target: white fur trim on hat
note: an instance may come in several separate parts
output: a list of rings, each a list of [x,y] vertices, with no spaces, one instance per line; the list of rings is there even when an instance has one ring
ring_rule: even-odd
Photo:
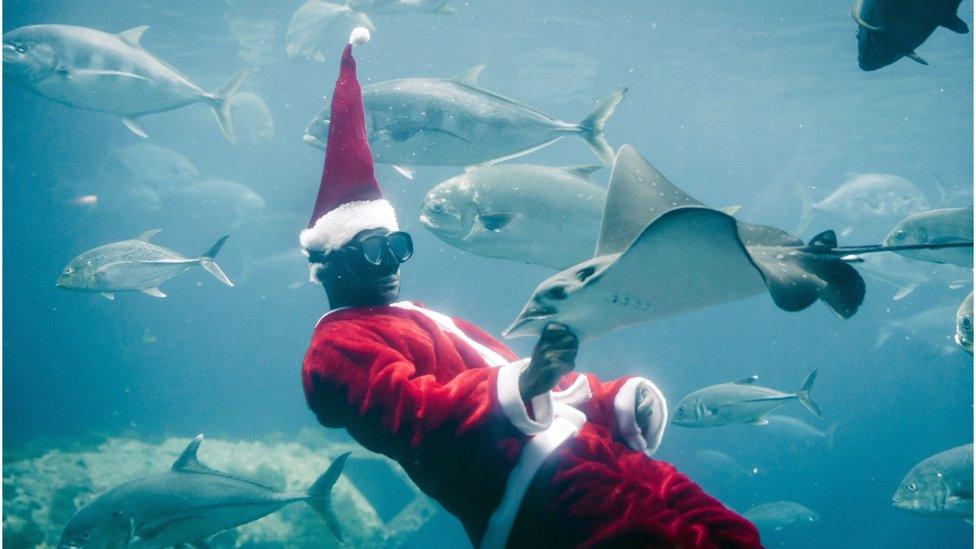
[[[399,228],[393,206],[385,199],[376,200],[348,202],[337,207],[319,218],[311,228],[303,230],[300,235],[300,243],[303,248],[311,251],[328,252],[341,247],[351,241],[359,232],[370,229],[385,229],[396,232]]]
[[[349,44],[360,45],[367,43],[371,39],[371,34],[368,28],[364,27],[355,27],[351,33],[349,39]]]

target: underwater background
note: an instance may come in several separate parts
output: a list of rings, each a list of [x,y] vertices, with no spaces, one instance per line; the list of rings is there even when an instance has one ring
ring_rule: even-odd
[[[189,438],[205,432],[202,461],[225,444],[251,444],[214,465],[254,474],[259,456],[278,455],[262,474],[282,484],[309,461],[354,444],[344,431],[324,430],[304,404],[299,368],[315,322],[328,308],[322,287],[311,283],[297,244],[317,191],[324,153],[301,140],[307,124],[326,104],[336,78],[339,54],[352,25],[337,25],[324,39],[325,60],[288,58],[285,31],[299,1],[5,1],[3,31],[30,24],[63,23],[114,32],[149,24],[141,45],[209,91],[243,67],[256,67],[242,88],[264,100],[274,120],[239,118],[239,145],[225,141],[206,105],[195,105],[139,119],[149,141],[135,136],[114,116],[70,108],[3,82],[3,360],[4,540],[15,548],[55,541],[74,505],[129,470],[134,477],[165,469]],[[481,84],[567,122],[579,121],[609,92],[627,86],[628,94],[606,126],[611,145],[631,144],[681,189],[712,206],[741,205],[737,218],[794,230],[802,217],[801,187],[820,200],[857,174],[888,173],[916,183],[936,206],[973,204],[973,38],[940,28],[918,49],[929,67],[905,59],[873,73],[859,70],[850,1],[560,1],[452,0],[455,14],[373,14],[373,40],[355,51],[362,85],[403,77],[449,77],[485,63]],[[932,263],[910,264],[929,280],[903,299],[893,300],[899,288],[866,275],[867,298],[854,318],[842,320],[820,303],[798,313],[783,312],[767,294],[619,331],[583,344],[576,368],[607,378],[636,373],[653,379],[673,405],[692,390],[757,374],[762,385],[795,392],[810,371],[820,370],[812,395],[826,417],[818,421],[794,401],[779,409],[831,436],[791,440],[750,424],[701,430],[670,426],[655,458],[670,461],[738,512],[768,501],[794,500],[817,512],[819,520],[802,528],[763,532],[764,544],[779,547],[972,547],[973,527],[965,522],[908,514],[891,506],[891,496],[914,463],[973,440],[973,359],[952,342],[955,309],[972,288],[970,271],[958,270],[969,283],[954,289]],[[418,222],[419,207],[429,188],[463,171],[461,167],[417,166],[413,181],[377,164],[377,177],[415,243],[416,255],[402,268],[402,297],[474,322],[498,336],[550,269],[467,253],[439,241]],[[157,228],[155,242],[191,257],[201,253],[223,234],[231,235],[217,261],[236,285],[230,289],[196,267],[162,285],[167,299],[122,292],[113,299],[55,288],[56,277],[73,256]],[[345,475],[385,522],[416,496],[399,475],[356,446]],[[236,180],[261,197],[246,208],[217,199],[160,200],[144,183],[181,177]],[[403,536],[382,542],[362,527],[360,543],[448,547],[469,544],[458,522],[441,510]],[[553,166],[599,162],[579,139],[568,138],[516,161]],[[233,541],[237,545],[315,547],[332,542],[312,527]],[[194,167],[174,176],[160,153],[129,148],[149,143],[178,152]],[[856,226],[841,245],[880,243],[888,229]],[[803,238],[844,224],[815,212]],[[76,459],[57,460],[52,454],[89,456],[89,469],[79,472]],[[91,456],[115,454],[118,464],[97,468]],[[530,353],[533,339],[508,341],[521,356]],[[973,2],[965,0],[957,13],[972,27]],[[349,522],[367,512],[351,504],[339,512]],[[301,473],[307,486],[328,459]],[[604,186],[609,168],[593,175]],[[79,198],[97,194],[96,207]]]

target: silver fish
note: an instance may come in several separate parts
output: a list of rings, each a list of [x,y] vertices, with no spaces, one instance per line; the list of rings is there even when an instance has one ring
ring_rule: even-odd
[[[970,32],[967,24],[958,17],[957,10],[962,0],[855,0],[852,10],[852,16],[857,23],[858,55],[858,66],[865,71],[873,71],[894,63],[904,56],[924,65],[929,64],[915,52],[940,25],[957,33],[964,34]]]
[[[480,87],[476,80],[484,68],[483,64],[453,79],[413,78],[382,82],[363,87],[363,93],[368,139],[375,161],[402,166],[417,165],[437,165],[466,166],[485,163],[491,164],[523,156],[570,135],[576,135],[585,141],[605,165],[613,162],[614,153],[603,133],[604,126],[624,96],[627,89],[618,90],[607,97],[580,123],[574,124],[557,120],[535,109]],[[329,111],[328,107],[307,126],[305,141],[322,149],[327,140]]]
[[[428,192],[421,208],[420,222],[443,241],[456,247],[482,256],[507,259],[563,270],[592,256],[606,195],[605,190],[589,180],[588,176],[601,166],[571,166],[559,168],[532,165],[506,164],[473,170],[442,182]]]
[[[814,202],[806,188],[801,186],[800,191],[803,204],[803,214],[797,232],[803,232],[808,225],[815,211],[845,224],[839,235],[846,236],[860,225],[891,224],[910,214],[929,209],[929,201],[923,192],[913,183],[903,178],[888,174],[872,173],[858,175],[844,183],[819,202]]]
[[[958,345],[971,355],[973,355],[973,292],[970,293],[958,308],[956,315],[956,325],[955,340]]]
[[[273,115],[267,104],[261,97],[249,92],[244,92],[236,95],[231,101],[231,110],[240,143],[247,145],[253,145],[271,142],[274,137],[275,127]]]
[[[920,245],[925,244],[973,243],[973,206],[966,207],[934,209],[913,214],[900,221],[888,234],[883,243],[886,246]],[[897,250],[895,253],[917,260],[948,264],[973,268],[973,248],[967,247],[932,249],[908,250]]]
[[[157,288],[160,284],[180,274],[195,265],[201,266],[227,286],[234,286],[214,260],[228,236],[222,237],[202,255],[196,258],[187,258],[171,250],[150,243],[149,239],[160,231],[156,229],[145,232],[134,239],[107,244],[88,251],[74,258],[62,272],[56,283],[57,287],[68,290],[100,293],[109,300],[114,299],[114,292],[127,291],[138,291],[154,297],[167,297]]]
[[[972,284],[972,271],[954,265],[919,262],[891,253],[878,253],[859,256],[861,260],[858,264],[857,270],[867,276],[890,285],[897,290],[891,299],[898,301],[912,294],[916,289],[929,285],[945,287],[955,290]]]
[[[173,209],[194,208],[212,213],[213,208],[223,208],[233,211],[237,221],[259,214],[266,208],[266,202],[259,194],[249,187],[234,181],[216,178],[210,178],[187,186],[167,190],[162,193],[163,202]]]
[[[940,517],[955,517],[971,519],[973,514],[973,444],[966,444],[937,454],[926,459],[915,465],[903,479],[893,497],[893,505],[897,508],[911,512]]]
[[[743,517],[753,522],[762,533],[808,526],[819,521],[820,515],[803,505],[792,501],[776,501],[755,506],[743,513]]]
[[[202,101],[212,108],[223,133],[232,142],[236,141],[228,101],[251,71],[244,69],[213,93],[205,91],[171,67],[142,48],[139,41],[148,26],[135,27],[117,35],[90,28],[66,25],[32,25],[18,28],[3,35],[3,76],[37,94],[76,108],[119,115],[129,129],[141,137],[147,137],[136,120],[139,116],[171,110]]]
[[[741,423],[764,425],[768,423],[764,416],[791,400],[797,400],[819,419],[823,417],[817,405],[810,399],[809,393],[816,378],[817,371],[815,370],[808,375],[799,391],[795,393],[786,393],[754,384],[759,379],[756,375],[734,382],[710,386],[693,392],[682,399],[675,410],[671,422],[677,425],[688,427],[710,427]]]
[[[117,148],[111,158],[107,169],[111,175],[149,185],[156,189],[188,185],[200,179],[199,171],[191,161],[177,151],[151,143],[138,143]],[[125,183],[125,181],[113,181],[112,184]]]
[[[951,319],[957,318],[957,306],[951,305],[941,305],[914,314],[908,317],[889,320],[882,325],[872,350],[878,350],[896,335],[906,340],[915,339],[928,344],[935,349],[939,350],[943,355],[950,355],[956,351],[950,340],[950,330],[953,323]]]
[[[100,495],[77,511],[69,520],[59,542],[59,549],[88,548],[112,548],[153,549],[196,542],[215,533],[256,520],[294,502],[307,502],[326,522],[330,531],[338,540],[342,539],[337,520],[331,506],[330,491],[340,475],[349,453],[339,455],[304,495],[282,493],[253,481],[209,468],[198,460],[196,454],[203,437],[198,435],[175,461],[170,471],[133,480],[115,487]]]

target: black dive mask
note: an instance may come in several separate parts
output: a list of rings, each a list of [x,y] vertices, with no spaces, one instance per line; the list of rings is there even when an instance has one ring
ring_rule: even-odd
[[[407,232],[397,231],[384,235],[376,234],[352,241],[347,245],[328,254],[312,253],[308,256],[311,262],[322,262],[327,260],[328,256],[340,253],[345,254],[350,268],[362,275],[369,277],[376,276],[379,271],[386,271],[382,267],[392,267],[394,272],[399,264],[406,262],[413,254],[414,249],[411,236]],[[395,262],[384,261],[391,257]]]

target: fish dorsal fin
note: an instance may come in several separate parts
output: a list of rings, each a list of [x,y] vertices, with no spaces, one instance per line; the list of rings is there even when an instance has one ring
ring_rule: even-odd
[[[481,74],[485,69],[487,65],[480,64],[454,77],[453,80],[458,83],[475,88],[479,87],[478,80]]]
[[[735,381],[733,384],[746,384],[751,385],[758,381],[759,378],[758,375],[751,375],[749,377]]]
[[[175,471],[209,473],[215,471],[199,462],[196,455],[199,447],[205,435],[201,433],[196,436],[187,446],[173,464],[171,469]]]
[[[140,40],[145,31],[149,29],[149,25],[142,25],[124,31],[118,34],[119,38],[126,43],[132,46],[141,48]]]
[[[213,469],[200,462],[197,457],[197,451],[204,437],[205,436],[201,433],[192,440],[173,464],[171,470],[175,472],[203,474],[213,475],[232,479],[247,483],[262,488],[275,492],[274,488],[249,479],[232,474]]]
[[[559,169],[582,178],[587,179],[595,172],[603,168],[603,165],[571,165],[567,166],[564,166]]]
[[[647,226],[661,215],[674,208],[691,205],[698,206],[704,205],[677,188],[652,166],[631,145],[624,145],[619,149],[612,170],[595,256],[599,256],[623,252]]]
[[[133,240],[143,241],[145,242],[149,242],[151,238],[161,231],[161,229],[153,229],[144,232],[140,234],[133,238]]]

